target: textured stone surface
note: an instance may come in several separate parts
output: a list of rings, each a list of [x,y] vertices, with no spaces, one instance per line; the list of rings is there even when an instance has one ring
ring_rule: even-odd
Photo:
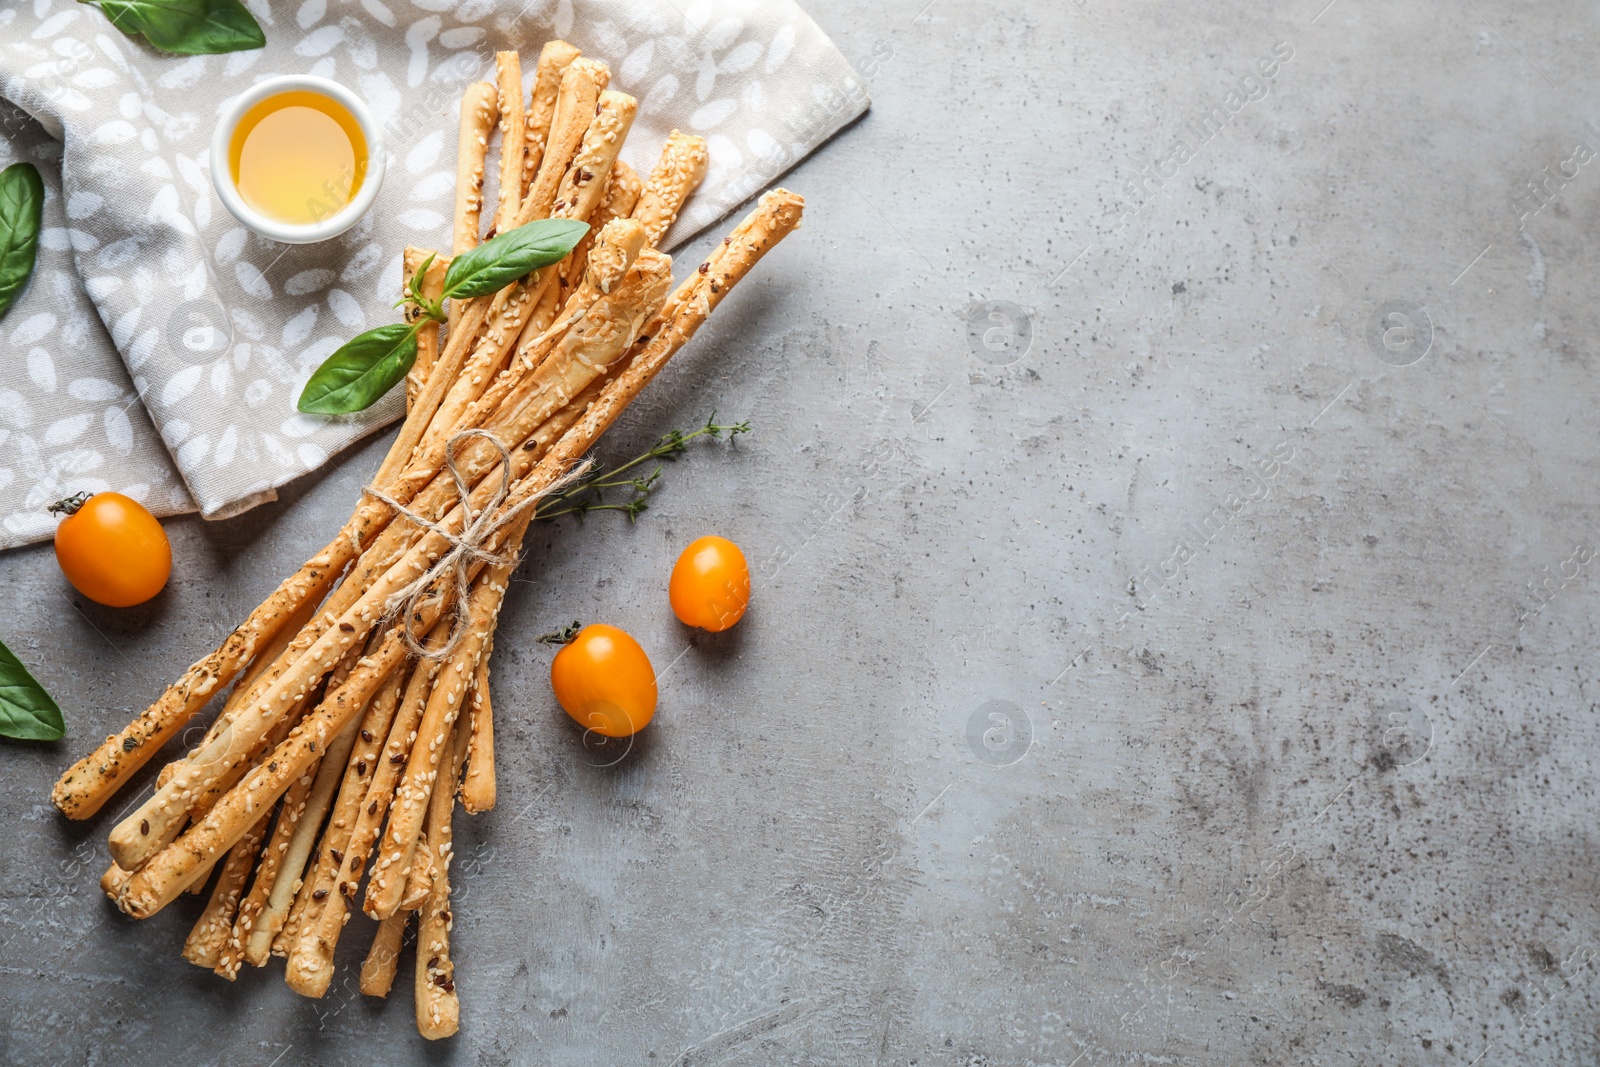
[[[13,834],[0,862],[0,1053],[9,1062],[290,1064],[1575,1064],[1598,1060],[1593,651],[1598,642],[1594,300],[1600,168],[1526,190],[1600,137],[1587,120],[1600,11],[1577,3],[1184,5],[957,3],[859,5],[817,0],[811,10],[871,83],[874,111],[786,179],[809,197],[807,220],[604,445],[616,458],[715,409],[756,423],[735,449],[706,447],[674,467],[638,526],[603,519],[541,528],[504,616],[493,668],[502,760],[498,810],[457,824],[459,1038],[428,1048],[415,1034],[407,988],[380,1004],[350,992],[370,924],[347,927],[339,986],[320,1004],[291,995],[274,967],[229,986],[177,958],[196,897],[140,925],[115,916],[96,890],[110,818],[68,826],[47,805],[48,784],[69,758],[137,711],[336,527],[379,453],[368,446],[272,506],[230,523],[172,522],[178,575],[153,606],[111,613],[67,594],[47,548],[5,557],[5,639],[63,700],[73,735],[58,747],[6,747],[0,807]],[[637,634],[664,676],[657,721],[617,763],[585,750],[549,696],[543,632],[574,618],[614,622]],[[741,542],[759,572],[751,615],[728,635],[689,637],[670,616],[663,585],[677,549],[711,530]],[[1233,114],[1226,97],[1283,42],[1293,54]],[[1186,122],[1220,105],[1227,123],[1204,145]],[[1022,330],[972,310],[1006,300]]]

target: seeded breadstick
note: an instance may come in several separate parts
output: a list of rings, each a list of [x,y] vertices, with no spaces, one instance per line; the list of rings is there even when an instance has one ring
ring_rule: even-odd
[[[182,957],[198,966],[209,969],[215,968],[232,931],[236,912],[270,816],[270,812],[264,815],[247,834],[229,850],[223,869],[206,907],[195,924],[185,944]]]
[[[394,915],[380,923],[369,951],[361,968],[359,984],[360,991],[367,996],[386,997],[391,988],[398,969],[398,961],[403,941],[406,925],[412,913],[407,911],[397,911]]]
[[[239,962],[248,962],[253,966],[263,966],[268,958],[273,931],[268,931],[263,942],[254,937],[258,919],[268,906],[270,896],[278,881],[295,829],[301,818],[313,783],[316,766],[308,767],[288,788],[279,807],[278,817],[264,851],[249,893],[238,908],[231,940],[237,942],[237,952],[225,952],[219,967],[226,965],[236,974]],[[219,969],[227,978],[233,976]],[[165,855],[168,849],[156,856]]]
[[[620,159],[615,159],[598,206],[588,219],[591,229],[579,243],[562,266],[562,301],[581,284],[590,251],[599,231],[612,220],[630,217],[642,190],[642,181],[632,167]]]
[[[524,166],[520,193],[525,197],[534,180],[542,160],[555,111],[563,73],[573,60],[579,57],[580,51],[564,41],[555,40],[547,43],[540,52],[526,114],[526,128],[524,146]]]
[[[600,61],[578,57],[570,63],[563,73],[549,137],[540,164],[518,216],[519,224],[549,216],[561,181],[578,150],[593,119],[600,94],[609,80],[609,69]]]
[[[424,321],[417,334],[417,350],[412,369],[406,376],[407,411],[411,408],[439,354],[440,324],[431,320],[426,320],[422,309],[409,301],[404,306],[404,319],[409,324]],[[443,280],[452,257],[439,257],[429,250],[408,246],[403,254],[403,275],[409,283],[424,262],[430,263],[427,273],[420,283],[423,295],[437,301],[443,292]]]
[[[472,686],[470,739],[467,769],[462,789],[462,806],[469,814],[479,814],[493,808],[496,796],[492,707],[489,685],[489,660],[493,650],[492,634],[477,667]]]
[[[494,224],[496,232],[502,233],[512,229],[522,197],[522,176],[524,168],[524,145],[526,133],[520,58],[516,51],[499,51],[495,56],[500,118],[501,141],[498,186],[498,204]]]
[[[648,178],[631,215],[645,225],[652,247],[657,247],[670,229],[687,198],[704,178],[709,160],[706,140],[700,137],[689,135],[673,130],[663,148],[660,159]]]
[[[439,780],[431,798],[427,819],[427,835],[433,846],[434,859],[432,883],[428,901],[420,911],[414,988],[415,1008],[419,1033],[426,1039],[435,1040],[453,1035],[459,1030],[459,1003],[453,978],[455,969],[450,954],[449,935],[453,919],[450,908],[449,869],[453,850],[451,821],[462,759],[466,753],[469,730],[466,723],[458,723],[441,762]]]
[[[479,244],[488,139],[498,117],[498,99],[496,87],[488,82],[477,82],[468,86],[462,97],[457,167],[455,216],[451,252],[457,256]],[[456,330],[459,320],[459,307],[451,306],[448,323],[451,332]]]

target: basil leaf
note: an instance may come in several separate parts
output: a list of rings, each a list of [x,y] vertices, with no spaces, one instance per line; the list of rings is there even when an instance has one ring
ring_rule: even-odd
[[[588,231],[588,224],[575,220],[548,219],[533,221],[497,236],[454,258],[446,272],[443,297],[448,298],[483,296],[494,293],[536,269],[560,261],[569,253]]]
[[[331,355],[309,379],[298,402],[300,412],[318,414],[342,414],[360,411],[369,407],[403,379],[414,363],[417,350],[417,326],[402,323],[380,327],[358,335]]]
[[[265,44],[265,37],[258,23],[238,0],[79,0],[102,9],[115,27],[128,36],[143,35],[152,46],[163,51],[179,54],[215,54],[262,48]]]
[[[44,187],[38,170],[31,163],[16,163],[0,172],[0,317],[4,316],[32,273],[36,259],[44,196]]]
[[[0,736],[25,740],[53,741],[63,737],[65,732],[64,722],[59,706],[4,644],[0,642]]]

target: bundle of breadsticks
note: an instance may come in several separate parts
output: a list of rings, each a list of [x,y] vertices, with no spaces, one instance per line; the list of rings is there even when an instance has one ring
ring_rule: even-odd
[[[494,734],[488,667],[498,613],[528,525],[543,497],[567,483],[599,437],[764,254],[799,224],[803,201],[776,189],[673,291],[670,258],[655,249],[708,166],[704,140],[674,131],[644,180],[617,157],[637,110],[635,98],[608,88],[608,68],[562,41],[542,49],[527,100],[517,52],[498,53],[496,82],[471,85],[462,102],[453,255],[482,241],[485,171],[494,125],[499,124],[498,198],[487,230],[498,233],[541,218],[584,219],[591,230],[567,258],[490,295],[455,302],[444,325],[424,326],[407,386],[407,414],[397,438],[347,524],[215,649],[193,665],[138,718],[68,770],[54,788],[53,801],[69,818],[88,818],[229,685],[234,686],[197,745],[161,770],[152,795],[113,827],[103,889],[130,917],[148,918],[187,891],[211,894],[183,949],[186,958],[227,978],[283,955],[290,987],[317,998],[330,988],[336,943],[356,901],[380,924],[359,979],[362,992],[383,997],[392,985],[410,916],[416,916],[415,1006],[418,1028],[429,1039],[456,1033],[460,1013],[450,946],[451,824],[456,802],[473,814],[495,804]],[[436,300],[449,257],[411,248],[404,263],[422,293]]]

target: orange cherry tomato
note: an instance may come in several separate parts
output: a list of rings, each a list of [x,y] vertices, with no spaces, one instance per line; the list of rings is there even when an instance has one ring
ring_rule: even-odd
[[[171,571],[171,547],[162,526],[148,510],[128,496],[112,492],[103,492],[63,501],[50,510],[67,512],[55,532],[54,544],[59,565],[72,586],[94,602],[113,607],[129,607],[153,598],[165,586]]]
[[[615,738],[631,736],[649,723],[655,712],[658,694],[655,672],[645,652],[633,637],[618,628],[602,624],[585,626],[574,640],[559,651],[551,664],[551,683],[559,703],[577,723],[603,736]]]
[[[721,632],[731,627],[741,619],[748,605],[751,585],[749,569],[744,555],[736,544],[719,536],[704,536],[692,542],[679,557],[672,571],[669,584],[669,597],[674,614],[685,624],[714,632]]]

